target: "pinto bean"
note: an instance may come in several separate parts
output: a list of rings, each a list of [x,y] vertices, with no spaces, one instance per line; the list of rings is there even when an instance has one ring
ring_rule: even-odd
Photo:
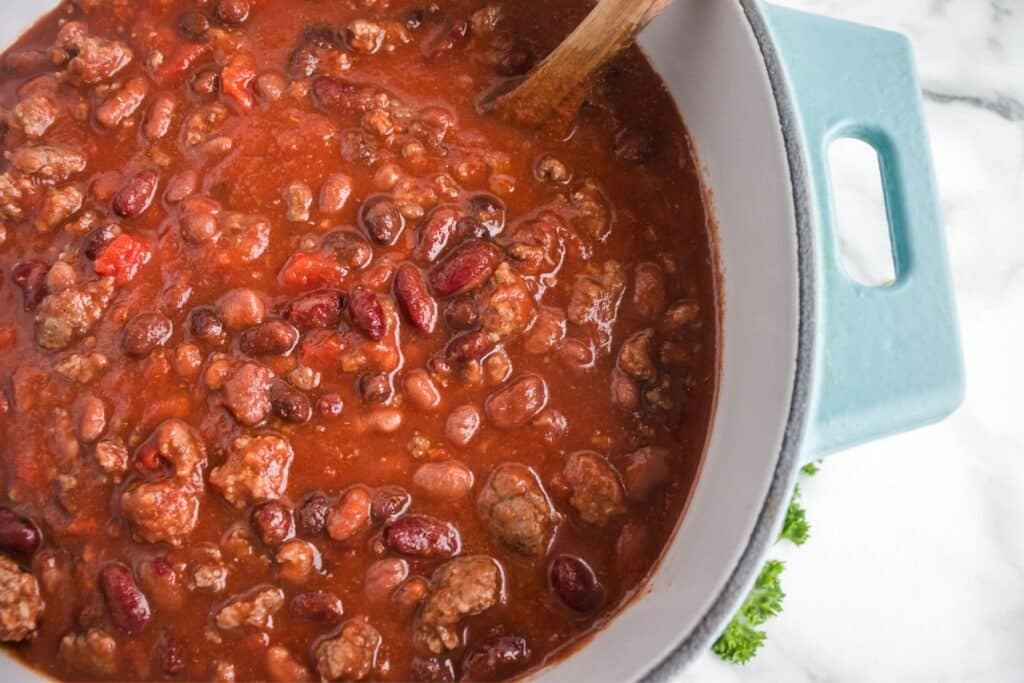
[[[378,523],[388,523],[399,517],[407,510],[411,503],[411,496],[404,488],[394,485],[386,485],[378,488],[373,492],[370,511],[372,519]]]
[[[293,326],[282,320],[269,320],[253,326],[245,330],[240,337],[239,346],[242,352],[251,356],[268,354],[277,355],[289,355],[295,347],[299,338],[299,333]]]
[[[319,205],[321,213],[328,215],[338,213],[343,209],[351,195],[353,183],[351,177],[340,172],[326,176],[320,190]]]
[[[374,602],[380,603],[389,599],[394,589],[408,577],[409,571],[408,563],[400,558],[389,557],[372,563],[367,569],[364,581],[364,591],[369,599]]]
[[[456,407],[450,414],[445,425],[444,433],[447,439],[458,446],[466,446],[476,434],[480,424],[480,414],[475,406],[467,404]]]
[[[414,472],[412,482],[424,491],[433,499],[443,501],[455,501],[465,497],[471,491],[474,481],[473,472],[464,464],[456,460],[449,460],[441,462],[427,463],[422,465]]]
[[[219,0],[216,5],[214,12],[217,19],[223,23],[229,25],[238,25],[242,24],[249,18],[250,10],[250,5],[249,0]]]
[[[251,289],[245,288],[239,288],[227,292],[218,303],[218,308],[226,327],[231,330],[242,330],[262,322],[266,314],[266,307],[259,295]]]
[[[137,357],[143,357],[148,355],[154,350],[165,345],[173,333],[173,325],[170,319],[161,313],[151,312],[137,315],[125,327],[122,339],[122,346],[126,354]]]
[[[298,594],[292,599],[289,606],[292,613],[302,618],[329,624],[340,622],[344,612],[342,601],[332,593],[325,591],[314,591]]]
[[[406,395],[415,406],[424,411],[432,411],[439,406],[441,399],[439,391],[428,373],[421,369],[415,369],[406,374],[404,380],[404,387]]]
[[[102,568],[99,575],[99,585],[112,620],[115,624],[130,634],[136,634],[142,631],[149,621],[151,614],[147,598],[138,587],[130,569],[121,563],[109,563]]]
[[[368,525],[370,518],[371,493],[363,487],[353,487],[347,491],[331,509],[327,519],[326,528],[328,536],[337,541],[345,541],[352,537]]]
[[[526,424],[544,409],[548,400],[548,389],[545,381],[538,375],[528,374],[518,378],[489,395],[485,401],[484,410],[492,424],[500,429],[506,430],[518,428]]]
[[[385,543],[392,549],[402,554],[424,558],[446,558],[455,556],[461,548],[461,541],[457,530],[450,524],[426,515],[407,515],[388,526],[384,533]]]

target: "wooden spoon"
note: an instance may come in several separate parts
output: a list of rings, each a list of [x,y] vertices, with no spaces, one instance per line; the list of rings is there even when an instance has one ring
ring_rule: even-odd
[[[638,33],[669,4],[672,0],[601,0],[569,36],[517,85],[511,90],[495,98],[492,104],[493,110],[505,119],[528,127],[539,128],[558,134],[567,130],[590,90],[594,73],[631,42]]]

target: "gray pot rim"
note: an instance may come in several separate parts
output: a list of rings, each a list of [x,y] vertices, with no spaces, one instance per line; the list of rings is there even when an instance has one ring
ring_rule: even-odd
[[[790,407],[778,460],[757,520],[739,560],[725,584],[694,628],[640,678],[647,683],[656,683],[673,679],[699,655],[706,652],[738,608],[764,563],[765,555],[776,540],[777,529],[788,506],[793,484],[801,463],[801,446],[810,408],[809,400],[813,377],[815,319],[814,236],[807,170],[804,161],[803,142],[784,71],[759,0],[738,0],[752,29],[766,67],[781,126],[789,169],[797,243],[799,313],[796,364]]]

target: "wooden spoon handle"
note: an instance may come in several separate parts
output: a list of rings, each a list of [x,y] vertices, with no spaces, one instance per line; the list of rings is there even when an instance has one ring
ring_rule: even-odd
[[[671,0],[601,0],[572,33],[521,82],[510,91],[495,99],[494,110],[504,118],[526,126],[564,128],[575,116],[591,87],[591,76],[622,49],[659,13],[670,4]]]

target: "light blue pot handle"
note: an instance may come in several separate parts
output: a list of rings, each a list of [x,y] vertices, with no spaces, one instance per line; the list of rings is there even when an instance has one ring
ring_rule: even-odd
[[[816,382],[804,455],[809,460],[856,444],[935,421],[951,413],[962,401],[964,382],[955,304],[916,72],[909,41],[899,34],[768,5],[765,9],[801,126],[816,228],[815,252],[818,288]],[[870,287],[851,280],[841,268],[827,161],[828,144],[841,136],[861,139],[877,150],[893,250],[896,279],[890,286]]]

